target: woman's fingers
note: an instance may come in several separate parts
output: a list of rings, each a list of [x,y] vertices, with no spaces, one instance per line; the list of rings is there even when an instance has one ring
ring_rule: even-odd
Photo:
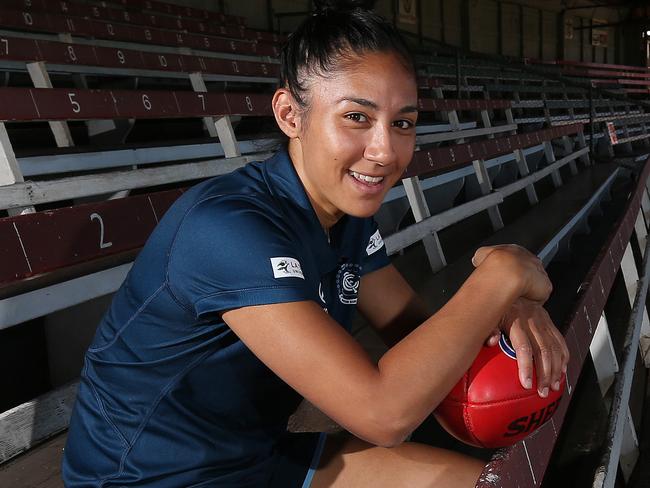
[[[559,343],[562,358],[560,367],[561,373],[565,374],[567,370],[568,363],[570,358],[570,353],[564,337],[554,325],[551,329],[551,332]]]
[[[515,350],[518,365],[519,379],[522,386],[526,389],[532,388],[532,381],[534,364],[533,363],[533,350],[528,335],[522,326],[520,317],[516,317],[512,323],[510,329],[509,337],[511,344]]]
[[[545,309],[537,303],[520,298],[513,306],[513,310],[506,316],[504,325],[509,332],[510,340],[517,355],[520,382],[524,388],[531,388],[533,369],[536,376],[539,396],[546,397],[551,389],[558,391],[561,387],[560,381],[568,363],[569,352],[562,334],[557,330]]]

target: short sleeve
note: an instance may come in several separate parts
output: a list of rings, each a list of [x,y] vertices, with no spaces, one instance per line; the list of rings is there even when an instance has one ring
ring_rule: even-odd
[[[271,206],[232,197],[216,197],[199,203],[184,217],[170,250],[167,275],[170,288],[179,301],[197,316],[248,306],[313,299],[307,281],[295,241],[287,231],[288,225],[280,219]]]
[[[376,222],[374,219],[368,219],[366,226],[366,232],[367,240],[363,240],[366,242],[366,246],[363,256],[361,273],[364,275],[377,270],[390,264],[390,261],[387,255],[386,248]]]

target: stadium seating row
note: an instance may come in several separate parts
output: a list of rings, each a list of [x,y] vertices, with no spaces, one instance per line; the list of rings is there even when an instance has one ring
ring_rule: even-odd
[[[536,188],[549,183],[558,190],[577,173],[592,179],[588,143],[597,138],[613,149],[641,158],[650,151],[644,146],[636,155],[637,141],[647,141],[642,109],[631,100],[611,100],[596,89],[597,99],[588,100],[585,87],[566,85],[542,76],[475,60],[464,60],[459,77],[455,59],[441,57],[421,62],[420,90],[431,90],[435,99],[422,93],[418,105],[427,122],[418,129],[418,148],[401,184],[392,189],[378,217],[384,232],[387,250],[396,256],[421,241],[433,270],[454,271],[447,260],[438,234],[464,220],[487,214],[494,231],[507,227],[498,208],[508,199],[524,191],[532,208],[540,208]],[[209,90],[192,82],[196,92],[181,89],[137,90],[0,87],[0,120],[15,122],[219,117],[227,122],[229,141],[221,140],[226,157],[118,171],[23,181],[4,125],[0,166],[8,163],[19,177],[0,187],[0,209],[17,209],[140,188],[144,194],[0,218],[0,259],[8,265],[0,269],[0,329],[115,291],[156,222],[184,189],[155,191],[156,185],[183,185],[192,180],[222,174],[267,154],[259,149],[241,157],[240,144],[231,125],[236,116],[270,117],[269,98],[246,85],[246,92]],[[276,56],[279,38],[244,28],[244,20],[147,0],[118,0],[115,6],[61,2],[52,9],[45,0],[7,1],[0,13],[0,26],[22,31],[55,33],[141,43],[144,50],[90,42],[60,42],[36,37],[0,37],[0,61],[47,62],[65,74],[66,67],[97,67],[96,75],[116,69],[147,70],[158,73],[198,73],[241,77],[240,81],[277,80],[277,63],[245,56]],[[647,163],[626,211],[580,291],[576,308],[567,322],[566,335],[574,356],[569,373],[569,396],[575,385],[617,268],[638,217],[649,169]],[[532,438],[496,454],[484,472],[479,486],[539,486],[571,398],[566,397],[556,418]],[[0,462],[65,428],[76,388],[72,385],[55,390],[37,401],[46,407],[28,423],[35,435],[25,436],[17,417],[33,411],[33,402],[0,415],[0,445],[10,446],[0,452]],[[561,215],[561,225],[534,244],[547,265],[561,248],[568,248],[573,234],[584,227],[621,173],[617,169],[606,172],[599,187],[569,215]],[[603,128],[609,121],[622,137],[615,142]],[[170,52],[178,47],[197,49],[201,54]],[[642,79],[646,76],[622,76],[614,69],[607,77]],[[444,92],[462,93],[467,99],[448,99]],[[586,66],[587,77],[605,66]],[[224,52],[242,57],[227,60],[216,57]],[[154,52],[145,49],[168,45],[168,51]],[[589,124],[598,128],[593,135],[584,133]],[[579,70],[576,64],[563,69]]]

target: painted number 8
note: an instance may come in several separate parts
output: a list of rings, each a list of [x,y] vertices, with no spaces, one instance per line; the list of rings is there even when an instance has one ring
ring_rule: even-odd
[[[73,46],[69,46],[67,47],[70,58],[73,61],[77,61],[77,57],[75,52],[73,48]]]
[[[249,96],[246,96],[245,99],[248,110],[252,112],[254,109],[252,102]]]

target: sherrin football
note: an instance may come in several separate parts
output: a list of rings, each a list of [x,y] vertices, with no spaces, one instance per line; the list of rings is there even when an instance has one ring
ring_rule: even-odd
[[[564,391],[565,379],[562,376],[560,391],[549,390],[547,398],[542,398],[538,395],[535,375],[533,375],[533,387],[529,390],[523,388],[519,381],[515,351],[503,333],[498,346],[484,346],[471,366],[434,412],[436,419],[448,432],[461,441],[477,447],[492,448],[508,446],[526,437],[549,420],[557,409]]]

